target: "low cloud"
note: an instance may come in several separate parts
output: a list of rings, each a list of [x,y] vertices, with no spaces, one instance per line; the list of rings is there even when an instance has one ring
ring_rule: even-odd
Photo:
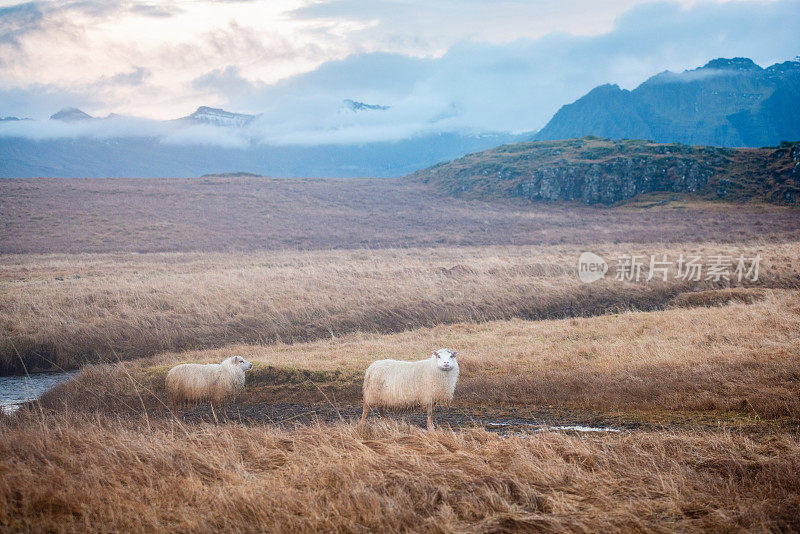
[[[144,4],[133,4],[128,8],[130,12],[145,16],[157,18],[169,18],[184,12],[182,9],[176,6],[170,5]]]
[[[717,57],[749,57],[763,66],[796,56],[800,47],[800,1],[780,0],[773,2],[696,3],[689,7],[677,2],[644,4],[624,12],[607,32],[596,35],[553,33],[534,39],[518,39],[511,42],[461,41],[437,57],[413,57],[405,54],[381,52],[353,54],[341,60],[329,61],[313,70],[269,85],[245,74],[235,58],[227,65],[208,69],[187,82],[187,88],[204,100],[198,103],[259,115],[247,127],[235,130],[209,127],[188,128],[155,121],[113,126],[41,126],[52,135],[116,135],[124,131],[133,131],[178,143],[203,142],[238,146],[243,143],[293,144],[354,143],[395,140],[428,133],[445,132],[479,133],[536,131],[563,105],[572,102],[599,84],[616,83],[630,90],[647,78],[666,69],[677,73],[700,66]],[[53,102],[52,111],[69,104],[91,112],[93,104],[107,103],[105,92],[86,89],[84,103],[76,102],[76,93],[40,87],[33,92],[33,102]],[[258,42],[252,31],[241,34],[229,25],[222,31],[209,36],[210,47],[220,50],[243,50]],[[321,4],[296,14],[314,20],[324,17],[353,17],[353,2],[337,2]],[[149,82],[149,71],[143,65],[110,76],[105,82],[133,86]],[[345,99],[386,106],[391,109],[354,112],[341,106]],[[7,93],[0,91],[0,114],[15,114]],[[33,132],[36,123],[14,127],[16,132]],[[696,74],[671,74],[685,80]],[[0,135],[8,135],[8,126],[2,124]],[[69,98],[55,106],[59,94]],[[270,49],[260,44],[262,53],[270,55]]]
[[[729,76],[734,76],[738,72],[731,70],[709,69],[701,69],[699,70],[693,70],[677,73],[667,71],[659,74],[648,82],[653,84],[666,83],[688,83],[713,78]]]
[[[7,44],[18,48],[20,45],[20,39],[29,32],[40,29],[43,23],[44,18],[42,13],[35,2],[26,3],[0,8],[0,43]]]
[[[88,138],[106,140],[134,137],[156,138],[167,144],[209,145],[236,148],[248,146],[252,144],[246,137],[244,131],[233,131],[207,125],[183,123],[176,121],[159,121],[130,117],[116,116],[107,118],[98,118],[69,122],[57,120],[35,121],[31,120],[7,121],[0,123],[0,137],[20,137],[40,141],[64,138]]]
[[[250,95],[258,90],[258,86],[241,75],[239,68],[233,65],[230,65],[223,68],[215,69],[194,79],[191,84],[193,89],[220,94],[229,95],[229,98],[242,95]]]
[[[121,72],[110,77],[110,82],[113,84],[139,86],[151,75],[150,70],[140,66],[135,68],[129,72]]]

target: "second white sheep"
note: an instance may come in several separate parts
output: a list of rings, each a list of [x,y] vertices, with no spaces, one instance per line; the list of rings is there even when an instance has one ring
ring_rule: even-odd
[[[245,371],[252,368],[252,364],[240,356],[233,356],[218,364],[181,364],[174,367],[166,374],[166,392],[176,414],[179,406],[207,401],[211,401],[212,411],[216,407],[223,407],[226,401],[235,396],[244,388],[245,380]]]

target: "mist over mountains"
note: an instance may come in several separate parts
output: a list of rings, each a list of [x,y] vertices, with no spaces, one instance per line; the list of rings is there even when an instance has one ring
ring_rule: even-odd
[[[18,121],[20,131],[28,136],[0,137],[0,177],[189,177],[212,173],[244,171],[279,177],[346,177],[363,176],[384,177],[401,176],[446,159],[453,159],[464,154],[520,140],[522,136],[500,133],[473,135],[454,132],[420,135],[397,141],[378,141],[370,143],[299,145],[278,145],[262,144],[248,139],[249,129],[260,117],[203,106],[188,116],[168,121],[149,121],[112,115],[106,118],[95,118],[77,109],[64,109],[53,115],[44,129],[38,130],[36,121]]]
[[[43,121],[4,118],[0,123],[0,176],[5,177],[168,177],[186,177],[212,173],[244,171],[279,177],[308,176],[350,177],[357,176],[391,177],[404,175],[439,162],[451,160],[473,152],[520,141],[564,139],[595,135],[612,139],[644,139],[658,142],[751,147],[778,145],[782,140],[800,140],[800,61],[788,61],[763,68],[746,58],[719,58],[699,68],[678,73],[667,71],[652,77],[630,92],[612,84],[599,86],[575,102],[562,107],[539,133],[468,129],[454,126],[448,119],[459,115],[457,107],[403,131],[398,120],[409,108],[399,109],[386,103],[345,99],[318,112],[312,108],[300,116],[283,117],[272,108],[269,113],[244,114],[204,105],[185,117],[160,121],[111,114],[99,119],[77,108],[64,108]]]
[[[231,112],[223,109],[202,106],[188,116],[165,121],[154,121],[112,114],[103,118],[94,117],[77,108],[65,108],[53,114],[48,121],[7,121],[0,130],[0,177],[188,177],[211,173],[244,171],[279,177],[346,177],[363,176],[386,177],[401,176],[441,161],[457,158],[466,153],[521,140],[530,136],[500,132],[435,131],[415,133],[402,139],[376,140],[372,142],[335,142],[285,143],[266,142],[260,137],[266,129],[264,116]],[[391,107],[347,99],[334,112],[344,129],[363,121],[362,115],[386,113]]]

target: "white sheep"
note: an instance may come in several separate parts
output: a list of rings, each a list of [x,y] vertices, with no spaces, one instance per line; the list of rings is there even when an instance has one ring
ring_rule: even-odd
[[[177,408],[183,405],[201,402],[207,400],[211,402],[212,412],[215,406],[223,406],[225,402],[243,389],[245,382],[245,371],[252,368],[253,364],[238,356],[233,356],[218,364],[181,364],[174,367],[166,374],[166,391],[174,411],[177,416]]]
[[[400,407],[421,406],[427,409],[427,429],[433,429],[432,417],[434,406],[441,403],[448,403],[452,400],[459,373],[459,366],[455,358],[457,353],[446,348],[434,351],[429,359],[412,362],[387,359],[373,362],[366,370],[363,387],[363,411],[361,424],[365,423],[370,407],[377,407],[382,418],[384,407]]]

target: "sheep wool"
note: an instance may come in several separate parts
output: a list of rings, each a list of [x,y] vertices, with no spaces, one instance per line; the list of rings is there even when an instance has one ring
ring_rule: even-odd
[[[233,356],[218,364],[181,364],[171,368],[166,377],[166,391],[174,410],[181,405],[210,401],[213,406],[222,405],[229,399],[234,396],[244,388],[245,380],[245,371],[252,368],[252,364],[238,356]]]
[[[452,400],[459,375],[459,368],[455,352],[445,348],[433,352],[431,358],[414,362],[386,359],[373,362],[366,370],[363,387],[363,404],[362,423],[364,423],[371,407],[377,407],[382,417],[384,407],[406,407],[419,406],[427,409],[428,417],[428,428],[433,428],[432,417],[433,408],[438,404],[448,403]]]

